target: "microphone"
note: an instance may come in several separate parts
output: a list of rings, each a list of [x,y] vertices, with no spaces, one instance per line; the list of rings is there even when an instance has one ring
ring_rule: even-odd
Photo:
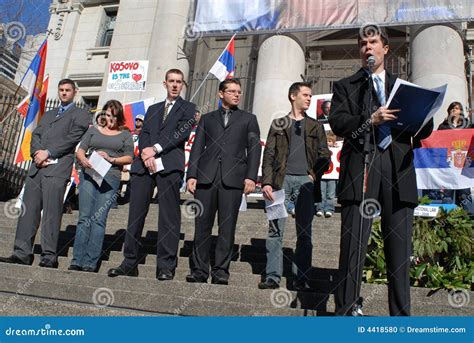
[[[370,72],[372,72],[372,68],[374,67],[375,63],[375,57],[373,56],[369,56],[367,60],[367,64]]]

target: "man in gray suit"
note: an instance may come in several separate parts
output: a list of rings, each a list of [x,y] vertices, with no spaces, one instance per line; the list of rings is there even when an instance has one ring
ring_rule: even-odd
[[[63,199],[67,183],[70,178],[73,163],[75,147],[89,126],[89,117],[87,111],[76,107],[73,101],[77,91],[74,81],[67,79],[62,79],[58,85],[58,93],[61,103],[60,107],[46,112],[34,131],[32,135],[30,151],[33,162],[29,170],[25,185],[23,200],[24,206],[24,213],[19,218],[17,227],[13,253],[10,257],[1,257],[0,262],[31,265],[33,261],[33,246],[36,234],[41,218],[42,210],[41,244],[42,250],[40,267],[58,268],[56,251],[62,217]]]

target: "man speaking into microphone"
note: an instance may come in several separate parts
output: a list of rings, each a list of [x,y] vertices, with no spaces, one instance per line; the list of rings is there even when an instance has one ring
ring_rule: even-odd
[[[340,278],[335,296],[337,315],[361,315],[362,301],[360,297],[360,289],[362,274],[373,218],[380,214],[382,219],[381,223],[387,269],[389,306],[390,316],[410,315],[410,294],[409,271],[410,264],[413,211],[418,202],[416,180],[413,159],[412,143],[430,136],[433,126],[432,119],[415,138],[411,134],[387,126],[387,122],[394,120],[402,113],[395,109],[390,110],[384,106],[397,77],[385,70],[384,59],[389,50],[389,41],[385,29],[374,26],[365,26],[360,31],[358,43],[362,67],[357,73],[334,84],[331,110],[329,120],[332,131],[338,136],[345,137],[341,153],[341,167],[337,191],[338,201],[342,205],[341,221],[341,237],[339,265]]]

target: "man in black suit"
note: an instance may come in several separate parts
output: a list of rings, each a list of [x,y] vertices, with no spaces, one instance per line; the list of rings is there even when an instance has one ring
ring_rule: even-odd
[[[16,234],[13,254],[6,258],[0,258],[0,262],[31,265],[33,261],[33,244],[41,220],[41,243],[42,251],[40,263],[40,267],[57,268],[58,261],[56,252],[62,218],[64,194],[71,175],[75,147],[89,126],[89,116],[86,110],[76,107],[73,101],[77,91],[74,81],[67,79],[62,79],[58,84],[58,95],[61,102],[60,107],[46,112],[33,132],[31,140],[30,153],[33,160],[26,179],[23,199],[24,209],[24,214],[19,217]]]
[[[243,193],[247,194],[254,191],[256,182],[261,153],[260,134],[258,123],[255,115],[241,110],[237,107],[241,98],[241,88],[240,81],[236,79],[227,79],[219,84],[219,96],[222,102],[222,107],[201,117],[197,130],[190,157],[187,175],[187,188],[194,195],[202,210],[195,218],[195,233],[192,257],[190,261],[191,274],[185,279],[189,282],[207,282],[209,274],[211,237],[214,220],[217,210],[219,231],[216,248],[214,264],[211,271],[212,283],[217,284],[228,284],[229,274],[229,267],[232,256],[236,224]]]
[[[361,301],[359,297],[362,274],[373,217],[381,212],[385,255],[386,256],[390,315],[410,315],[410,285],[409,280],[413,211],[418,202],[416,180],[413,159],[412,143],[429,136],[434,125],[431,120],[415,138],[408,132],[389,127],[384,123],[396,119],[398,110],[389,110],[384,106],[397,77],[384,70],[384,58],[388,51],[388,37],[384,29],[372,27],[362,29],[359,39],[360,55],[363,67],[354,75],[336,82],[334,86],[329,122],[334,133],[345,138],[341,153],[341,166],[337,192],[339,201],[342,206],[342,219],[340,257],[340,271],[341,279],[335,297],[337,315],[360,315]],[[364,135],[370,140],[367,191],[363,203],[364,147]],[[370,78],[368,71],[368,58],[372,56],[375,60]],[[373,82],[373,93],[369,93],[369,82]],[[360,251],[360,262],[357,268],[358,250]],[[370,97],[373,105],[369,109]],[[365,135],[367,128],[371,133]]]
[[[195,104],[184,100],[180,96],[184,81],[183,72],[177,69],[169,69],[166,74],[164,84],[167,91],[167,96],[165,100],[149,107],[139,138],[139,155],[134,160],[131,167],[131,189],[129,215],[124,247],[124,259],[120,266],[109,270],[107,274],[111,277],[124,275],[137,276],[138,270],[140,241],[146,217],[152,197],[154,187],[157,186],[159,210],[157,253],[157,271],[156,276],[158,280],[172,280],[177,263],[177,255],[181,225],[180,198],[179,190],[183,175],[185,162],[184,147],[192,128],[194,122]],[[159,171],[160,160],[164,169]]]

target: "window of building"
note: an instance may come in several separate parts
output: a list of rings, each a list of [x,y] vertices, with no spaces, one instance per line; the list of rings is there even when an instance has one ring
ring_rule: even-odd
[[[99,31],[99,46],[103,47],[110,46],[112,38],[116,20],[117,14],[117,10],[106,10],[106,16],[104,21]]]

